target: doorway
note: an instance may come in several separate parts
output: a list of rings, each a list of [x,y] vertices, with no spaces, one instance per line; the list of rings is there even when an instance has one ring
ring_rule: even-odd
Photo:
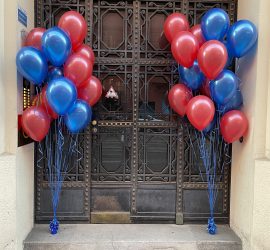
[[[96,223],[171,223],[182,224],[189,221],[205,221],[208,217],[207,183],[202,182],[190,143],[190,135],[194,141],[193,129],[171,111],[167,102],[167,94],[172,85],[178,82],[177,66],[172,59],[169,45],[163,43],[161,35],[164,21],[168,15],[174,12],[181,12],[187,15],[192,24],[198,23],[204,12],[213,7],[221,7],[227,11],[234,22],[236,11],[236,0],[204,1],[190,0],[160,1],[139,1],[43,0],[37,0],[36,5],[36,26],[48,27],[55,26],[62,13],[68,10],[76,10],[86,17],[88,25],[88,35],[85,42],[93,47],[96,57],[94,74],[101,80],[104,92],[101,100],[94,108],[94,122],[79,137],[78,149],[83,155],[79,161],[74,162],[63,185],[58,212],[59,219],[65,221]],[[46,160],[41,168],[36,169],[36,222],[49,221],[51,215],[50,200],[50,193],[46,179]],[[218,185],[219,191],[216,204],[216,220],[227,224],[229,215],[229,199],[230,165],[226,163]]]

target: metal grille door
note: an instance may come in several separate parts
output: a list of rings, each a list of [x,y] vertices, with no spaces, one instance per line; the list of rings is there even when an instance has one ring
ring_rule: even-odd
[[[102,82],[104,95],[94,109],[96,124],[90,126],[80,135],[78,149],[84,155],[79,162],[75,161],[65,180],[60,199],[58,214],[60,219],[67,221],[84,221],[94,223],[122,223],[161,222],[182,224],[187,221],[196,221],[207,220],[209,208],[207,194],[207,183],[202,182],[192,148],[188,134],[196,141],[193,130],[184,120],[180,120],[168,107],[167,96],[169,90],[178,80],[177,66],[171,56],[169,45],[163,42],[161,35],[166,17],[173,12],[181,12],[187,15],[191,24],[198,23],[205,12],[214,7],[221,7],[229,13],[231,23],[235,20],[236,0],[216,1],[209,0],[201,1],[194,0],[170,1],[117,1],[65,0],[36,0],[36,24],[47,28],[55,25],[62,13],[68,10],[77,10],[86,18],[88,25],[88,35],[85,42],[93,47],[96,57],[94,73]],[[48,220],[51,213],[50,202],[50,194],[46,177],[46,157],[36,171],[36,222]],[[228,223],[229,209],[230,164],[225,165],[224,171],[219,170],[220,175],[219,192],[216,204],[216,219]],[[110,90],[118,98],[109,98],[105,96]],[[38,159],[38,150],[35,151]]]

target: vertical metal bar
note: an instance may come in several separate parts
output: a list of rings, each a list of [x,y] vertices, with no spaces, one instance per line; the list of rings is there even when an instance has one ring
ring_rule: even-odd
[[[188,17],[189,2],[189,0],[182,0],[181,9],[181,13],[182,13]]]
[[[132,136],[133,140],[132,147],[132,186],[131,209],[131,215],[136,215],[136,200],[137,190],[138,158],[138,128],[137,124],[138,108],[138,99],[139,77],[139,73],[140,69],[139,65],[140,49],[140,1],[134,1],[133,4],[133,47],[133,80],[132,84],[133,96],[133,129]]]
[[[91,201],[90,197],[91,193],[90,191],[91,185],[91,152],[92,152],[91,148],[92,142],[92,137],[91,128],[89,125],[85,131],[84,138],[84,180],[85,184],[84,191],[84,211],[86,215],[89,219],[89,224],[91,221],[91,212],[90,210],[91,206],[90,201]]]
[[[182,187],[183,189],[182,181],[183,183],[183,178],[184,158],[184,149],[183,130],[183,126],[181,123],[179,127],[178,125],[178,132],[177,151],[177,170],[176,189],[176,224],[179,225],[184,223],[183,218],[183,192]]]
[[[93,0],[88,0],[87,2],[86,0],[85,20],[86,18],[88,33],[87,31],[86,43],[91,47],[92,47],[93,39]]]

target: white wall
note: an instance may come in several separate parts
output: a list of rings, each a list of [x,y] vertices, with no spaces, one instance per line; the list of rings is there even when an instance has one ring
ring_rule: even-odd
[[[19,42],[20,33],[22,26],[17,21],[17,9],[19,5],[28,12],[28,30],[33,27],[34,19],[34,0],[6,0],[0,2],[0,26],[1,30],[0,39],[0,50],[1,54],[0,65],[1,74],[0,81],[0,170],[1,168],[0,180],[0,249],[23,249],[23,241],[33,226],[34,188],[33,144],[17,148],[17,75],[15,59]]]
[[[5,95],[1,94],[2,92],[3,94],[5,90],[4,85],[4,48],[4,38],[3,33],[0,35],[0,96],[2,100],[0,102],[1,106],[0,104],[0,154],[4,152],[5,132],[5,125],[4,120],[5,122]],[[3,32],[4,30],[4,1],[0,1],[0,30]]]
[[[270,162],[267,157],[268,153],[267,147],[269,139],[265,140],[269,134],[267,119],[270,106],[270,95],[268,95],[270,80],[269,82],[270,34],[268,12],[270,8],[270,0],[239,0],[238,11],[238,19],[248,19],[254,22],[258,28],[259,34],[258,49],[246,57],[239,60],[239,69],[237,73],[242,81],[242,88],[244,99],[244,111],[248,117],[250,126],[248,136],[244,139],[244,143],[237,142],[233,144],[232,167],[231,196],[231,209],[230,225],[241,238],[243,243],[243,250],[259,250],[270,249],[270,173]]]

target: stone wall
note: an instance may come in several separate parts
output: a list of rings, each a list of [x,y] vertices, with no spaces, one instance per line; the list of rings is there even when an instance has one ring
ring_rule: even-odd
[[[0,168],[1,172],[0,177],[0,223],[1,227],[0,232],[0,249],[23,249],[23,241],[33,226],[34,189],[33,144],[17,148],[17,74],[15,60],[17,50],[20,46],[20,41],[22,25],[17,22],[17,10],[20,5],[28,13],[28,25],[27,30],[30,30],[34,25],[34,0],[19,0],[7,1],[0,1],[0,28],[1,32],[0,39],[0,68],[1,72],[0,77]]]
[[[258,28],[259,34],[258,48],[251,53],[246,57],[238,61],[237,73],[242,81],[241,86],[244,98],[244,111],[248,117],[250,126],[248,134],[241,145],[239,142],[233,144],[231,193],[231,211],[230,224],[233,229],[241,238],[243,242],[243,248],[246,250],[259,250],[270,249],[270,184],[270,171],[269,150],[270,128],[269,117],[270,113],[269,76],[270,35],[269,22],[269,18],[270,0],[239,0],[238,11],[238,19],[249,19],[255,23]]]

